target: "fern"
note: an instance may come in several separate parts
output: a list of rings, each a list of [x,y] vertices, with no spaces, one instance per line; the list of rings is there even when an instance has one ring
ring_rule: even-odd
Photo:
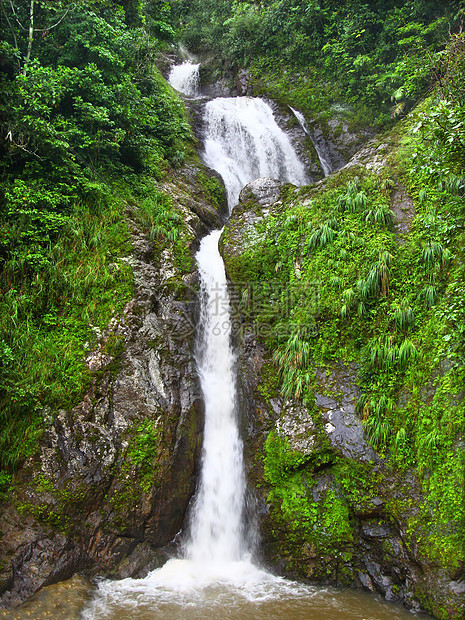
[[[420,300],[424,299],[427,308],[431,308],[436,304],[437,298],[437,288],[433,285],[428,285],[421,291],[418,297]]]
[[[451,193],[456,195],[460,195],[465,189],[465,177],[457,175],[450,175],[447,179],[445,185],[445,189]]]
[[[426,202],[427,198],[427,190],[424,188],[422,188],[419,193],[419,200],[420,204],[424,204]]]
[[[344,284],[343,279],[335,275],[332,275],[329,280],[329,285],[333,287],[333,288],[340,289]]]
[[[360,279],[356,282],[356,286],[357,292],[360,298],[364,300],[368,299],[368,298],[370,294],[370,287],[367,281],[362,279]]]
[[[357,312],[358,316],[362,318],[366,316],[367,314],[367,310],[365,305],[361,300],[358,304],[357,308]]]
[[[329,224],[325,223],[315,230],[311,236],[308,242],[308,246],[309,250],[314,250],[318,248],[322,249],[323,248],[334,240],[337,234],[337,233]]]
[[[414,314],[412,309],[407,302],[403,301],[399,305],[395,305],[394,319],[396,326],[399,330],[407,332],[409,328],[413,326],[415,321]]]
[[[412,362],[416,360],[417,356],[417,350],[413,343],[409,340],[405,339],[401,345],[399,349],[398,362],[399,360],[399,367],[404,371]]]
[[[344,303],[349,307],[353,305],[355,301],[356,296],[354,290],[351,288],[344,290],[342,297],[343,296]]]
[[[387,226],[393,223],[393,213],[389,208],[382,206],[372,208],[364,213],[364,219],[367,223],[378,224],[383,226]]]
[[[366,206],[368,202],[368,198],[364,192],[360,190],[355,197],[354,203],[357,210],[365,207]]]

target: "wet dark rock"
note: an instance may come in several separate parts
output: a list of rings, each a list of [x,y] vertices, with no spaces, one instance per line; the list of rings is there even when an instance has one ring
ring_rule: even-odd
[[[376,174],[381,172],[381,170],[385,167],[390,148],[388,144],[384,143],[378,143],[377,139],[372,139],[363,146],[359,151],[357,149],[344,168],[349,168],[357,166],[363,166],[368,172]]]
[[[154,549],[148,542],[142,542],[133,549],[130,554],[126,556],[112,572],[111,576],[118,579],[124,579],[129,577],[138,578],[144,578],[152,571],[162,566],[169,559],[169,555],[162,549],[158,550]]]
[[[321,500],[325,497],[328,490],[332,490],[334,487],[334,477],[330,474],[326,474],[319,477],[316,483],[312,488],[312,496],[314,501],[317,502]]]
[[[344,166],[355,156],[362,151],[364,146],[369,140],[373,138],[375,132],[368,127],[358,129],[354,131],[350,129],[346,120],[342,116],[335,115],[327,124],[320,129],[325,139],[333,166],[333,171],[338,170]],[[317,140],[321,139],[318,130],[318,126],[313,125]]]
[[[219,97],[228,97],[237,95],[237,84],[235,84],[235,77],[230,72],[226,70],[221,61],[217,58],[207,58],[202,60],[199,70],[200,83],[202,95],[210,98]]]
[[[49,538],[46,533],[38,531],[38,537],[33,539],[28,543],[20,546],[11,564],[11,578],[8,584],[8,589],[2,598],[2,605],[8,607],[15,607],[28,598],[42,587],[70,578],[75,572],[83,567],[82,551],[79,546],[65,536],[58,534],[50,534]]]
[[[313,163],[309,174],[316,179],[326,176],[344,167],[374,135],[373,131],[368,128],[351,131],[346,121],[337,115],[327,122],[306,118],[302,128],[311,143],[311,149],[316,156],[307,157]],[[298,144],[298,136],[296,141]]]
[[[334,398],[327,396],[319,394],[315,394],[315,404],[319,407],[327,409],[333,409],[337,408],[337,404]]]
[[[385,538],[391,536],[391,529],[387,526],[383,524],[380,524],[376,522],[372,523],[370,522],[362,524],[362,536],[369,538]]]
[[[359,571],[358,573],[358,577],[363,588],[371,592],[375,592],[376,590],[371,579],[369,575],[363,572]]]
[[[243,69],[239,72],[236,83],[236,87],[238,95],[241,96],[249,94],[249,86],[250,76],[248,71]]]
[[[337,450],[341,452],[344,456],[366,462],[375,461],[379,461],[379,457],[366,440],[364,430],[360,420],[353,411],[342,408],[330,410],[323,412],[322,416],[325,421],[324,430],[332,446]]]
[[[315,122],[311,122],[307,125],[310,136],[318,155],[319,159],[324,161],[324,165],[322,162],[323,171],[328,174],[338,170],[346,163],[342,155],[338,150],[333,142],[325,135],[320,127]],[[324,169],[326,167],[326,172]]]
[[[362,503],[355,503],[352,507],[354,514],[358,519],[363,520],[368,519],[381,514],[385,505],[384,501],[378,497],[373,497]]]
[[[328,374],[324,369],[316,369],[316,375],[319,389],[327,394],[315,393],[315,404],[320,410],[324,424],[323,429],[332,446],[344,456],[364,462],[379,461],[379,457],[367,441],[363,427],[359,418],[355,413],[355,401],[358,390],[356,383],[356,368],[340,364]]]

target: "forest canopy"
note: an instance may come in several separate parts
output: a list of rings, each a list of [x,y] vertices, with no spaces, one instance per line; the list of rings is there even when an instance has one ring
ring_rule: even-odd
[[[343,100],[347,103],[364,108],[365,118],[381,124],[417,101],[431,83],[431,72],[436,60],[436,53],[442,50],[449,33],[460,31],[462,3],[458,0],[370,0],[354,0],[343,2],[327,0],[263,0],[255,2],[241,2],[225,0],[173,0],[172,4],[180,34],[188,48],[199,54],[215,53],[235,69],[249,67],[257,82],[281,81],[281,91],[302,91],[300,98],[315,111],[321,110],[325,104]],[[279,87],[273,94],[279,94]]]

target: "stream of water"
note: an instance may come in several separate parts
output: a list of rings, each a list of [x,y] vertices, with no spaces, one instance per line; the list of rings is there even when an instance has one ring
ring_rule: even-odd
[[[192,62],[191,60],[188,60],[180,65],[176,65],[172,67],[169,77],[169,82],[175,89],[189,97],[196,97],[199,93],[200,87],[199,70],[200,64]]]
[[[217,98],[210,101],[205,105],[205,131],[204,160],[207,165],[220,173],[224,181],[228,196],[228,202],[231,208],[237,203],[240,191],[248,183],[260,177],[267,177],[302,185],[308,181],[305,168],[296,153],[287,134],[278,126],[270,106],[260,98],[244,97],[234,98]]]
[[[229,331],[222,326],[229,322],[230,312],[227,284],[223,262],[218,250],[218,241],[222,230],[216,230],[203,239],[196,257],[201,283],[201,307],[197,357],[197,363],[205,405],[205,427],[200,483],[190,516],[189,535],[183,545],[182,557],[171,560],[146,578],[102,582],[84,617],[120,619],[130,614],[132,618],[200,619],[305,618],[359,618],[361,613],[367,618],[396,618],[391,607],[372,598],[364,611],[360,601],[368,599],[355,594],[303,585],[273,575],[253,562],[255,536],[244,528],[244,516],[246,490],[242,443],[239,433],[236,396],[235,359]],[[205,163],[220,173],[225,181],[230,209],[236,204],[240,191],[245,184],[263,175],[302,185],[306,179],[305,170],[285,133],[278,127],[270,107],[263,100],[245,97],[212,99],[205,106]],[[186,76],[187,94],[190,82]],[[178,91],[184,87],[178,82]]]
[[[196,257],[201,281],[201,308],[197,352],[197,363],[205,404],[205,425],[201,476],[181,554],[143,579],[102,580],[81,615],[84,620],[108,619],[113,620],[192,620],[196,619],[221,620],[228,618],[239,620],[355,619],[390,620],[410,617],[408,613],[373,596],[358,592],[304,585],[276,576],[254,563],[254,532],[244,525],[246,488],[242,443],[239,432],[236,396],[235,358],[229,332],[220,326],[228,322],[230,308],[224,265],[218,250],[219,229],[203,239]],[[230,209],[236,204],[240,188],[261,175],[301,184],[306,180],[305,168],[299,160],[287,136],[277,125],[270,108],[263,100],[250,98],[213,99],[205,105],[205,163],[222,174],[226,184]],[[49,597],[43,616],[36,605],[36,615],[4,616],[14,618],[72,618],[77,616],[53,615],[56,587],[40,594],[40,600]],[[191,81],[187,71],[182,80],[176,82],[176,89],[191,93]],[[23,606],[27,613],[33,601]],[[191,72],[198,70],[191,64]]]
[[[333,170],[333,166],[329,156],[321,147],[318,143],[313,137],[309,129],[305,118],[301,112],[289,106],[299,123],[304,132],[306,133],[312,142],[320,162],[321,167],[323,171],[325,177],[329,175]]]

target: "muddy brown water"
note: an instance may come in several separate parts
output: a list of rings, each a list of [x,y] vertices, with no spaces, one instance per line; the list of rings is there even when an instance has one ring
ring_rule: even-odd
[[[87,618],[114,620],[376,620],[428,619],[427,615],[414,615],[397,604],[389,603],[374,595],[360,591],[308,586],[302,586],[300,595],[284,594],[279,598],[250,601],[227,588],[215,587],[204,590],[201,597],[194,595],[190,602],[184,593],[178,601],[150,598],[145,601],[143,595],[129,595],[119,602],[113,600],[103,609],[93,611],[90,605],[96,589],[80,576],[46,588],[14,611],[0,611],[0,618],[8,620],[32,619],[37,620],[80,620]]]

